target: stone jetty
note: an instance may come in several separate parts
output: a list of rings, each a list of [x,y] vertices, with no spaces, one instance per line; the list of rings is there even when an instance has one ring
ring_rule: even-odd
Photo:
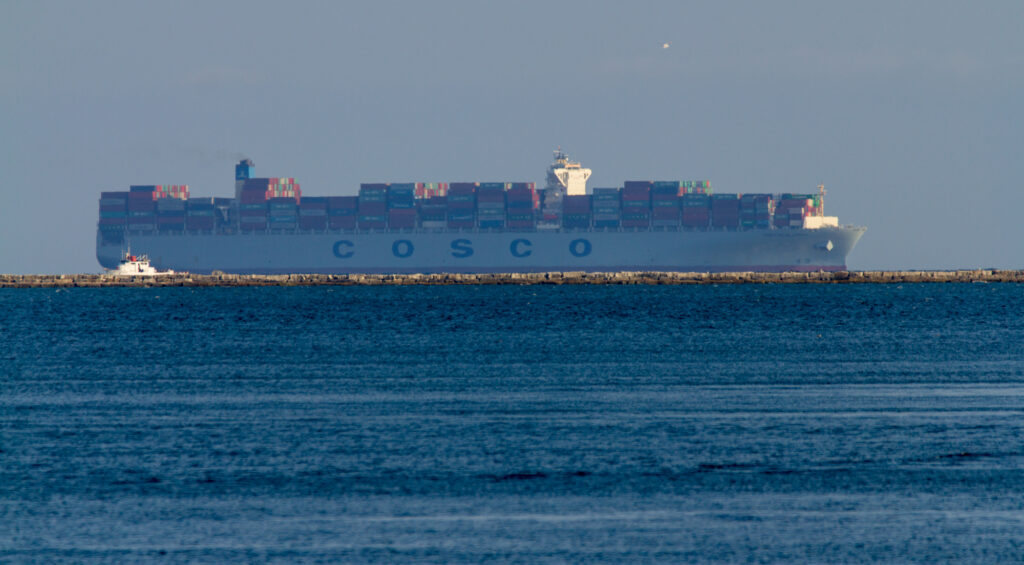
[[[304,274],[262,275],[218,274],[203,275],[184,273],[156,276],[118,276],[103,274],[33,275],[0,275],[0,288],[181,287],[312,286],[447,285],[675,285],[710,284],[861,284],[868,283],[891,284],[914,283],[1024,283],[1024,270],[957,270],[953,271],[861,271],[765,273],[759,272],[705,273],[668,272],[624,272],[604,273],[570,272],[484,274]]]

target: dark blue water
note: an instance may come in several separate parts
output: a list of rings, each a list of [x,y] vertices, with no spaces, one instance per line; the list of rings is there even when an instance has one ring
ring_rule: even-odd
[[[1024,559],[1024,286],[975,284],[879,286],[475,287],[4,290],[0,300],[0,561],[142,562],[858,562],[1014,562]]]

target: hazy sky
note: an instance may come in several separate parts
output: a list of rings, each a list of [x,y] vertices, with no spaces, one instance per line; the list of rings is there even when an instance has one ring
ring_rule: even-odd
[[[193,196],[232,196],[234,160],[241,154],[254,159],[258,176],[295,176],[306,195],[353,195],[362,181],[542,180],[553,149],[560,145],[594,171],[590,186],[615,186],[628,179],[710,179],[717,192],[812,191],[820,181],[827,185],[826,212],[869,229],[847,262],[852,269],[1024,267],[1024,2],[553,2],[144,2],[0,1],[0,273],[96,272],[95,229],[99,191],[126,190],[129,184],[190,184]]]

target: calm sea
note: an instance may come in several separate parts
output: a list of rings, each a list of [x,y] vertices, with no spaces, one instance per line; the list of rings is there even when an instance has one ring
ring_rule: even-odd
[[[521,562],[1018,562],[1024,559],[1024,285],[933,285],[616,287],[444,287],[0,290],[0,562]]]

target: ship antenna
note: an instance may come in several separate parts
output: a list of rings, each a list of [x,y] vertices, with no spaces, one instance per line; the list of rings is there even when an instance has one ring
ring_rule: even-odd
[[[818,185],[819,196],[820,198],[820,205],[821,215],[824,215],[824,199],[826,192],[823,182]]]

